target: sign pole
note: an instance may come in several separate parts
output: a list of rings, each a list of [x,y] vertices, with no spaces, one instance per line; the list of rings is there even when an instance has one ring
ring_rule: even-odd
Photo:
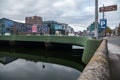
[[[102,29],[104,30],[107,26],[107,19],[104,19],[105,15],[104,14],[106,12],[112,11],[116,11],[117,9],[117,5],[104,6],[104,3],[102,8],[101,6],[99,9],[100,10],[98,11],[103,13],[103,19],[100,20],[100,24]],[[102,34],[103,36],[103,31]]]
[[[102,27],[102,39],[104,34],[104,29]],[[103,19],[105,18],[105,14],[103,10]],[[104,3],[103,5],[103,9],[104,9]]]
[[[104,10],[103,12],[103,20],[104,18]],[[104,5],[103,3],[103,7],[104,9]]]
[[[95,0],[95,36],[97,40],[98,38],[98,0]]]

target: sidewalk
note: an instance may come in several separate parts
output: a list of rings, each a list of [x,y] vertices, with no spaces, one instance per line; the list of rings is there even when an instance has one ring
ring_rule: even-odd
[[[118,59],[120,59],[120,56],[117,55],[120,55],[120,46],[110,43],[108,43],[108,48],[109,54],[109,58]]]
[[[109,56],[110,70],[112,80],[120,80],[120,46],[113,44],[108,42],[108,46]]]

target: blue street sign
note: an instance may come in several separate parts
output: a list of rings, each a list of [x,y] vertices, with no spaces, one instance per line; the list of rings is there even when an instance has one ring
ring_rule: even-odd
[[[107,26],[107,19],[100,19],[100,24],[101,28],[104,28],[104,30]]]

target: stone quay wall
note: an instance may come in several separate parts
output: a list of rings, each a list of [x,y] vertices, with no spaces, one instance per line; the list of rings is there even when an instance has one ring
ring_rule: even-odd
[[[79,80],[111,80],[110,75],[109,63],[108,58],[108,51],[107,44],[107,40],[103,40],[99,47],[89,62],[86,66],[78,79]]]

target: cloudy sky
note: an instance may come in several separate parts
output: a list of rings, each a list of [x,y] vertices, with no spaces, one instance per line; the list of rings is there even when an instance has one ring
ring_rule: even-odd
[[[95,6],[94,8],[95,0],[0,0],[0,18],[6,18],[10,19],[24,22],[25,17],[28,16],[39,16],[43,17],[43,20],[52,20],[64,23],[67,23],[73,27],[75,31],[86,29],[94,20],[95,10],[94,12]],[[105,18],[107,18],[108,22],[108,26],[110,26],[110,28],[114,28],[119,25],[120,19],[120,1],[118,0],[99,0],[99,7],[103,6],[103,3],[106,6],[112,5],[116,5],[118,6],[118,10],[117,11],[107,12],[105,14]],[[102,18],[102,13],[99,13],[99,18]]]

